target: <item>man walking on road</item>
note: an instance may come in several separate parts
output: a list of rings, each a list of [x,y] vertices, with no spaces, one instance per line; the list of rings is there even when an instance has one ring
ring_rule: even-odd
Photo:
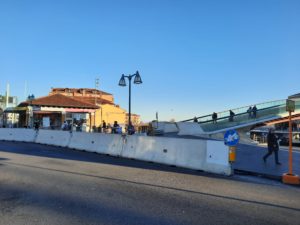
[[[281,164],[278,160],[278,152],[279,150],[278,139],[274,133],[274,129],[272,127],[269,131],[267,138],[268,146],[268,152],[263,158],[264,162],[266,162],[266,160],[274,151],[275,157],[275,162],[277,165],[281,165]]]

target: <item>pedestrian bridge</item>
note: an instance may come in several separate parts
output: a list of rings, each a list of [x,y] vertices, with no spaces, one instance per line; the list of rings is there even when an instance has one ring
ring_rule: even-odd
[[[278,100],[276,101],[272,101],[259,104],[255,105],[257,106],[256,116],[254,116],[248,112],[249,106],[242,107],[235,109],[231,109],[235,114],[231,121],[230,119],[229,110],[217,113],[217,119],[215,123],[212,119],[212,115],[201,116],[197,118],[199,124],[204,133],[216,133],[225,131],[229,129],[234,128],[238,129],[239,128],[252,126],[263,123],[273,120],[283,118],[288,116],[288,112],[286,110],[286,100]],[[295,111],[293,114],[300,114],[300,99],[295,101]],[[193,119],[182,121],[184,122],[193,121]]]
[[[248,110],[250,106],[246,106],[234,109],[231,109],[235,114],[232,119],[230,116],[230,110],[224,111],[217,113],[217,119],[215,122],[212,118],[212,114],[196,117],[198,122],[194,122],[194,118],[175,123],[177,124],[165,123],[166,124],[161,123],[157,128],[164,131],[164,133],[173,132],[178,132],[178,135],[186,135],[208,137],[216,137],[217,134],[221,134],[230,129],[237,129],[245,133],[253,127],[266,124],[267,122],[276,120],[284,118],[288,116],[288,112],[286,110],[286,99],[282,100],[271,101],[262,103],[256,105],[257,110],[255,115],[249,113]],[[295,112],[293,112],[293,116],[294,115],[300,114],[300,98],[293,99],[295,102]]]

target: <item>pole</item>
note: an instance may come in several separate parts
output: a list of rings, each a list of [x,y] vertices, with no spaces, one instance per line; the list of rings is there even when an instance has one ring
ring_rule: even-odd
[[[9,89],[9,83],[7,83],[6,94],[6,103],[5,108],[8,108],[9,100],[9,95],[10,89],[9,91],[10,87]]]
[[[292,171],[292,128],[291,115],[291,111],[289,111],[289,174],[293,174]]]
[[[289,169],[288,173],[284,173],[282,177],[283,184],[284,183],[291,184],[295,184],[299,185],[300,183],[300,179],[298,175],[294,174],[293,175],[292,168],[292,130],[291,113],[294,110],[292,110],[288,107],[287,106],[289,113]]]
[[[100,94],[100,100],[99,98],[100,102],[100,107],[101,113],[100,126],[102,123],[102,119],[103,121],[102,116],[102,92],[99,88]]]
[[[127,130],[129,133],[129,126],[131,123],[131,80],[132,76],[128,76],[129,84],[129,110],[128,121],[128,125]]]
[[[98,98],[97,93],[99,82],[99,78],[96,78],[95,81],[95,94],[94,92],[95,98],[95,106],[97,106],[97,96]],[[97,109],[95,109],[94,116],[94,126],[95,130],[92,131],[95,132],[96,132],[96,113]],[[100,119],[100,123],[101,125],[101,121]]]

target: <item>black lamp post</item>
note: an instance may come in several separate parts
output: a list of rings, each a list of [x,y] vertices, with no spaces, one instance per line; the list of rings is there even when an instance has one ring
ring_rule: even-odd
[[[131,80],[134,76],[134,84],[141,84],[142,82],[142,80],[140,76],[138,71],[135,72],[137,73],[130,75],[126,76],[123,74],[122,73],[122,77],[121,77],[119,82],[119,86],[124,86],[122,87],[126,86],[126,82],[125,78],[128,78],[129,82],[129,108],[128,125],[127,132],[129,132],[129,128],[128,130],[130,123],[131,125]]]

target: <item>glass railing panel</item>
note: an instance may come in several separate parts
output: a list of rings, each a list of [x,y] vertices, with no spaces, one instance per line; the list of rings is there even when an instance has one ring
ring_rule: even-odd
[[[262,103],[256,105],[258,111],[265,108],[273,107],[284,104],[286,100],[276,100],[278,101],[274,101]],[[250,106],[247,106],[238,108],[234,109],[230,109],[236,114],[246,113]],[[227,111],[224,111],[217,113],[218,118],[228,117],[229,115],[229,110],[225,110]],[[212,120],[212,115],[208,115],[204,117],[198,119],[198,122],[204,122]]]
[[[258,111],[257,112],[256,118],[250,118],[248,113],[244,113],[239,115],[234,116],[234,120],[229,122],[229,118],[219,119],[215,125],[212,121],[204,123],[201,123],[201,126],[204,131],[207,132],[218,130],[241,125],[243,124],[252,123],[256,121],[263,120],[261,119],[273,118],[285,112],[285,104],[279,106],[265,109],[262,109]]]

